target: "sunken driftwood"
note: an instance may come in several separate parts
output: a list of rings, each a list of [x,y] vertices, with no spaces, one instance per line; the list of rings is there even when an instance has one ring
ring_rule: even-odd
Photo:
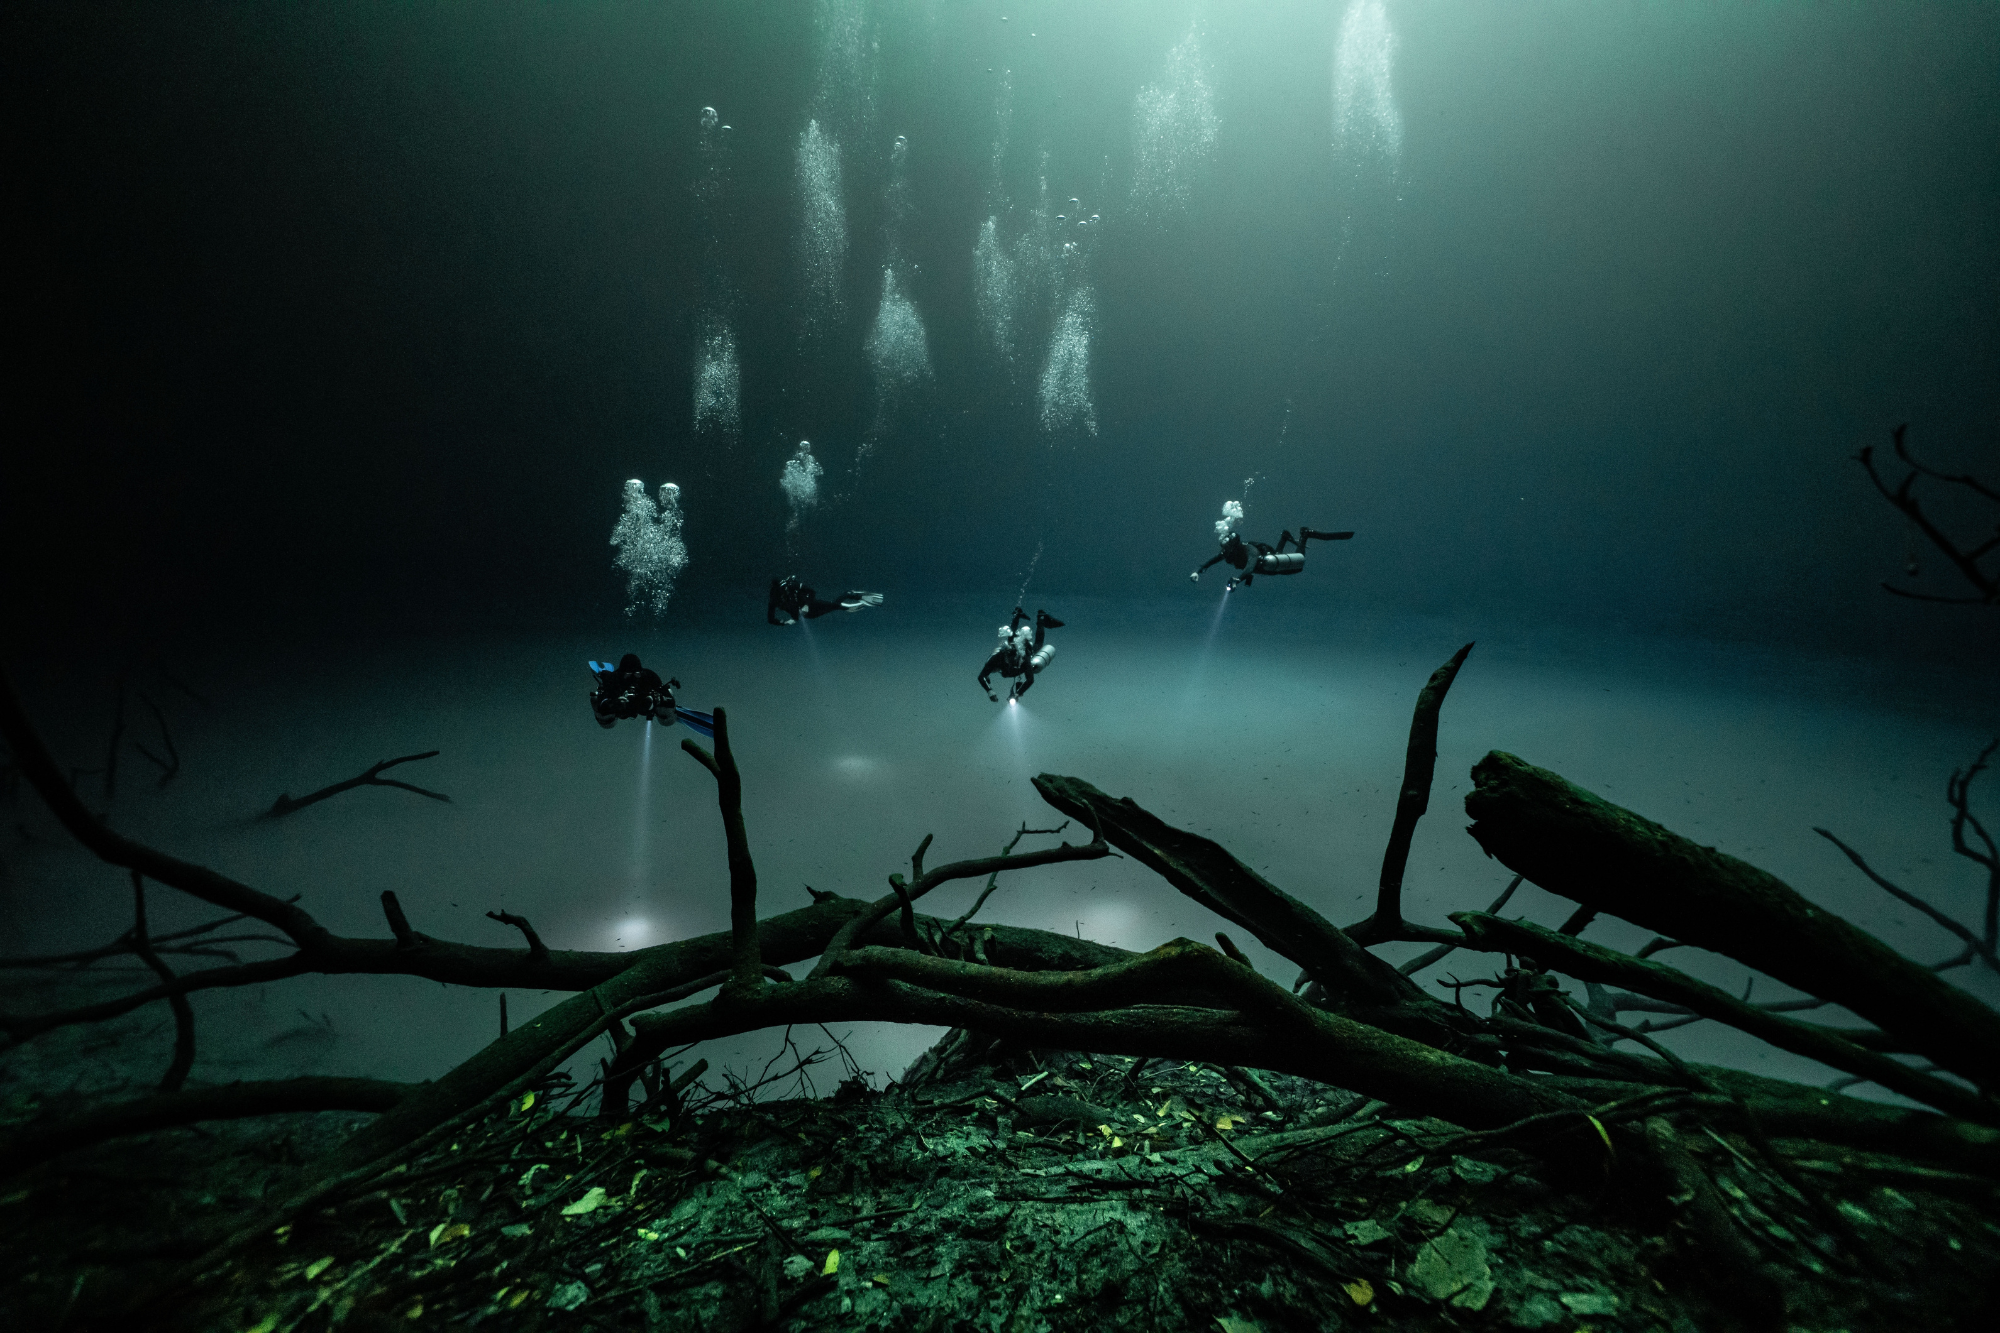
[[[1552,1167],[1595,1161],[1646,1197],[1683,1196],[1693,1178],[1682,1131],[1801,1135],[1832,1145],[1891,1147],[1966,1172],[2000,1176],[2000,1132],[1983,1123],[1989,1072],[1977,1058],[1937,1062],[1975,1087],[1922,1077],[1900,1087],[1948,1114],[1880,1107],[1794,1085],[1690,1066],[1593,1007],[1590,1036],[1549,985],[1512,968],[1507,981],[1527,1002],[1502,1001],[1488,1018],[1439,1002],[1305,903],[1257,876],[1223,848],[1073,777],[1041,774],[1036,790],[1093,835],[1088,841],[925,867],[928,838],[873,903],[819,894],[812,906],[763,920],[726,711],[718,709],[714,751],[685,747],[715,777],[729,864],[730,931],[624,955],[536,949],[533,935],[528,950],[476,948],[419,934],[384,894],[393,939],[338,938],[300,907],[112,832],[82,807],[9,691],[0,692],[0,729],[26,776],[77,839],[106,861],[277,928],[293,948],[280,958],[189,972],[115,1000],[55,1013],[0,1015],[13,1041],[200,990],[322,971],[417,975],[460,984],[576,992],[431,1082],[397,1095],[370,1124],[314,1163],[179,1276],[179,1285],[204,1281],[227,1257],[328,1198],[361,1190],[537,1085],[600,1034],[619,1044],[602,1077],[602,1111],[624,1112],[635,1080],[656,1084],[664,1053],[695,1042],[780,1026],[866,1020],[939,1025],[1035,1046],[1253,1067],[1317,1080],[1481,1133],[1525,1134]],[[1492,755],[1476,771],[1474,836],[1522,874],[1599,911],[1710,947],[1855,1009],[1899,1038],[1988,1032],[1992,1011],[1746,864],[1699,847],[1520,761]],[[1315,986],[1303,997],[1261,975],[1238,953],[1178,939],[1142,955],[1041,930],[946,923],[915,911],[922,898],[949,883],[1110,855],[1118,848],[1305,970]],[[1581,916],[1566,931],[1532,934],[1536,962],[1589,983],[1605,980],[1758,1033],[1804,1040],[1763,1007],[1726,1007],[1665,966],[1580,944]],[[1371,930],[1480,954],[1521,955],[1523,937],[1476,918],[1453,932],[1402,921],[1400,877],[1384,868]],[[1894,1003],[1854,1004],[1841,970],[1822,955],[1862,964],[1903,989]],[[1731,1240],[1697,1209],[1684,1215],[1699,1247],[1730,1264]],[[1435,743],[1420,702],[1408,769],[1421,774]],[[1735,916],[1736,928],[1704,930],[1689,902]],[[1858,1039],[1837,1067],[1897,1076],[1858,1061],[1870,1048]],[[1423,808],[1402,791],[1398,803],[1406,838]],[[1782,929],[1804,941],[1783,957],[1764,938]],[[1431,726],[1456,662],[1432,680]],[[818,956],[812,975],[794,980],[781,965]],[[1615,1049],[1620,1040],[1639,1040],[1645,1055]]]
[[[282,793],[265,813],[266,818],[281,817],[339,794],[363,786],[382,786],[399,788],[437,801],[450,802],[448,795],[396,779],[384,778],[379,775],[385,771],[405,763],[424,760],[438,755],[441,751],[433,750],[380,761],[355,777],[331,784],[299,798]]]
[[[1970,994],[1839,917],[1817,906],[1771,874],[1716,849],[1701,846],[1511,755],[1494,751],[1473,768],[1474,787],[1464,800],[1473,836],[1489,854],[1551,892],[1679,941],[1721,953],[1810,994],[1840,1004],[1900,1038],[1940,1066],[1987,1090],[2000,1087],[2000,1015]]]

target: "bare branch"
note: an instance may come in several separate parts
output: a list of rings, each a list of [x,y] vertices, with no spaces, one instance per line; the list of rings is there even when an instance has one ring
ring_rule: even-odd
[[[416,1085],[361,1078],[302,1077],[283,1081],[239,1083],[164,1093],[80,1111],[68,1110],[18,1128],[0,1140],[0,1174],[11,1174],[65,1151],[108,1139],[211,1120],[250,1118],[286,1112],[341,1110],[380,1112],[394,1105]]]
[[[131,873],[134,896],[135,923],[130,936],[132,950],[160,979],[163,986],[170,989],[169,1002],[176,1026],[175,1054],[159,1086],[161,1093],[173,1093],[181,1088],[192,1066],[195,1052],[195,1038],[193,1012],[184,990],[173,989],[177,978],[151,947],[147,920],[144,877],[136,870]]]
[[[526,918],[503,911],[490,911],[485,914],[497,922],[520,930],[526,941],[530,956],[534,960],[546,962],[550,955],[547,947]]]
[[[1919,475],[1966,488],[1999,504],[2000,494],[1970,475],[1949,475],[1929,468],[1916,461],[1905,444],[1906,425],[1898,425],[1892,433],[1896,455],[1911,469],[1893,491],[1876,470],[1870,445],[1856,455],[1877,490],[1916,527],[1978,593],[1972,597],[1948,597],[1902,589],[1884,582],[1885,590],[1913,600],[1958,604],[1993,604],[2000,601],[2000,575],[1986,573],[1979,564],[1980,558],[1995,549],[1996,541],[1988,541],[1973,549],[1963,550],[1929,518],[1912,490]]]
[[[1854,865],[1873,882],[1900,901],[1914,908],[1963,941],[1967,948],[1996,970],[2000,970],[2000,959],[1996,959],[1992,946],[1978,937],[1969,929],[1912,893],[1896,885],[1875,871],[1860,854],[1827,829],[1815,826],[1813,830],[1841,850]]]
[[[437,756],[441,751],[434,750],[380,761],[355,777],[335,783],[297,799],[282,793],[266,813],[265,818],[281,817],[349,790],[364,786],[381,786],[396,787],[442,802],[450,802],[450,796],[398,780],[381,778],[380,773],[396,766]]]
[[[394,891],[385,889],[379,896],[386,919],[394,935],[398,949],[411,950],[421,947],[425,941],[413,931]]]
[[[1114,799],[1081,779],[1041,773],[1032,782],[1048,803],[1095,828],[1100,836],[1154,870],[1182,893],[1249,931],[1265,945],[1309,971],[1334,1008],[1354,1018],[1449,1049],[1476,1037],[1478,1022],[1430,996],[1389,963],[1372,955],[1315,910],[1267,881],[1215,842],[1165,823],[1128,798]],[[1435,942],[1458,942],[1460,934],[1438,930],[1420,936]]]
[[[1440,709],[1451,686],[1474,644],[1468,643],[1435,671],[1418,695],[1407,742],[1405,770],[1378,882],[1378,897],[1374,912],[1368,919],[1347,928],[1347,933],[1364,947],[1403,935],[1408,930],[1401,911],[1402,885],[1416,825],[1426,812],[1436,764]]]
[[[941,933],[940,940],[948,940],[974,917],[998,886],[1000,873],[997,869],[988,876],[987,882],[971,907],[965,913],[955,920]],[[1029,835],[1060,835],[1072,821],[1066,820],[1053,829],[1029,829],[1024,821],[1014,835],[1002,849],[1001,856],[1009,855],[1022,838]]]
[[[1831,1029],[1787,1019],[1665,965],[1639,959],[1537,926],[1476,913],[1457,913],[1451,917],[1470,937],[1469,947],[1532,956],[1539,963],[1579,978],[1614,984],[1685,1006],[1688,1011],[1724,1022],[1779,1047],[1849,1072],[1863,1074],[1891,1089],[1960,1117],[2000,1125],[2000,1106],[1957,1085],[1925,1075],[1885,1055],[1850,1044]]]
[[[756,910],[756,872],[749,847],[742,809],[742,781],[731,750],[726,708],[718,706],[714,711],[714,738],[716,746],[713,756],[690,740],[683,740],[683,749],[702,763],[716,779],[718,803],[724,827],[730,880],[731,925],[734,957],[734,987],[752,991],[762,983]]]
[[[1771,874],[1715,849],[1704,847],[1511,755],[1493,751],[1473,769],[1474,788],[1465,799],[1473,836],[1487,852],[1544,888],[1662,934],[1725,954],[1807,994],[1843,1005],[1864,1019],[1907,1038],[1917,1051],[1981,1087],[2000,1088],[2000,1013],[1842,918],[1809,901]]]

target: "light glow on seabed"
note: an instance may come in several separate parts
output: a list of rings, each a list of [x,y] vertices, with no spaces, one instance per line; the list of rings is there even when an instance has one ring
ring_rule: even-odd
[[[642,917],[630,917],[616,923],[612,928],[613,948],[626,950],[643,948],[665,937],[665,932],[650,920]]]

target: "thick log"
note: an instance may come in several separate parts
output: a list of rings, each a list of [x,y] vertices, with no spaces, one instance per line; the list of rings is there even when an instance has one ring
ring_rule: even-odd
[[[1157,873],[1184,894],[1254,934],[1264,944],[1303,967],[1326,992],[1331,1007],[1361,1021],[1440,1047],[1460,1047],[1479,1025],[1471,1016],[1430,996],[1388,962],[1374,956],[1319,913],[1261,877],[1215,842],[1165,823],[1129,798],[1113,798],[1082,779],[1042,773],[1031,781],[1045,800]]]
[[[1837,1003],[1910,1042],[1910,1049],[1985,1089],[2000,1088],[2000,1013],[1837,915],[1820,908],[1774,876],[1723,852],[1699,845],[1508,753],[1489,753],[1472,771],[1474,785],[1465,802],[1473,836],[1490,855],[1552,892],[1680,941],[1724,954],[1816,997]]]
[[[2000,1125],[2000,1106],[1961,1086],[1932,1076],[1885,1055],[1848,1042],[1835,1029],[1809,1024],[1760,1008],[1664,964],[1639,959],[1527,922],[1507,921],[1481,912],[1453,913],[1450,918],[1471,936],[1469,947],[1532,957],[1543,966],[1582,980],[1619,985],[1639,994],[1671,1001],[1785,1049],[1871,1081],[1960,1118]]]
[[[24,1126],[0,1142],[0,1175],[13,1173],[80,1146],[124,1136],[209,1121],[248,1118],[282,1113],[338,1110],[384,1112],[419,1086],[366,1078],[302,1077],[279,1081],[238,1083],[163,1093],[64,1114]]]
[[[1240,967],[1234,989],[1251,991],[1246,1010],[1223,1010],[1162,1003],[1143,1003],[1080,1013],[1006,1005],[878,976],[831,975],[791,985],[768,987],[739,1001],[696,1004],[633,1018],[634,1040],[619,1062],[640,1063],[669,1048],[767,1027],[824,1022],[879,1021],[956,1027],[999,1036],[1034,1047],[1215,1062],[1290,1073],[1364,1093],[1396,1106],[1475,1129],[1497,1127],[1534,1114],[1587,1110],[1590,1104],[1571,1097],[1544,1079],[1514,1075],[1304,1003],[1268,979]],[[1021,995],[1019,979],[995,975],[1000,970],[904,958],[935,982],[957,973]],[[1047,978],[1051,991],[1072,988],[1066,978]]]

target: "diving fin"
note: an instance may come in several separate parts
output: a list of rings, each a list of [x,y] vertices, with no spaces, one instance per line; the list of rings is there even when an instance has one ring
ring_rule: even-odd
[[[714,715],[676,706],[674,712],[677,719],[691,729],[712,740],[714,736]]]

